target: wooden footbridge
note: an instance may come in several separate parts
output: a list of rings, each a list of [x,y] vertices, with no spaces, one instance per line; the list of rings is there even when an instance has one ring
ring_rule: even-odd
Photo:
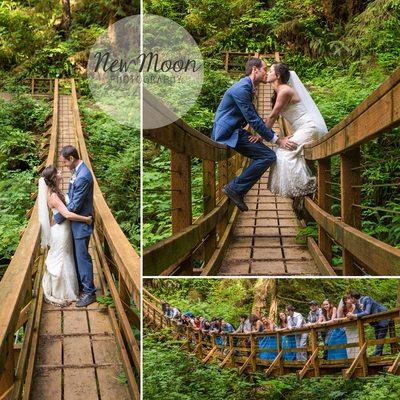
[[[94,186],[95,229],[90,244],[90,251],[94,265],[94,273],[97,296],[102,296],[105,301],[82,308],[76,308],[74,304],[63,309],[44,303],[41,282],[47,251],[40,250],[40,228],[36,203],[30,213],[30,219],[14,255],[0,284],[0,399],[73,400],[139,399],[140,356],[138,343],[132,328],[140,329],[140,259],[118,225],[106,203],[96,179]],[[75,80],[37,80],[32,80],[32,94],[53,97],[53,112],[51,129],[44,135],[44,145],[47,155],[38,172],[51,163],[63,171],[63,192],[67,190],[70,173],[59,161],[58,154],[62,146],[71,144],[78,148],[82,159],[90,167],[90,162],[81,125],[75,84]]]
[[[151,329],[159,330],[169,328],[171,336],[182,343],[182,348],[194,353],[203,364],[214,362],[224,368],[236,368],[239,374],[249,372],[262,371],[266,377],[279,376],[295,372],[298,378],[309,377],[316,377],[329,374],[342,374],[345,379],[371,375],[384,371],[389,373],[400,374],[400,333],[399,329],[400,317],[400,309],[393,310],[352,320],[344,319],[322,324],[315,324],[298,329],[246,334],[233,334],[203,333],[199,330],[189,325],[183,325],[178,322],[167,317],[162,313],[160,300],[144,289],[143,294],[143,316],[145,324]],[[344,329],[347,339],[346,343],[326,345],[319,338],[321,334],[333,329]],[[383,339],[375,339],[373,330],[369,323],[391,318],[388,337]],[[305,348],[298,347],[288,347],[284,344],[287,338],[296,335],[307,335],[307,344]],[[374,349],[377,344],[384,344],[384,351],[382,356],[373,356]],[[336,359],[330,359],[329,352],[341,349],[347,349]],[[269,341],[270,345],[261,344]],[[324,359],[324,353],[329,355]]]
[[[390,246],[361,231],[361,210],[399,214],[395,209],[360,204],[363,185],[361,177],[363,169],[369,166],[364,163],[361,153],[362,145],[380,137],[400,124],[400,68],[324,137],[305,147],[305,157],[314,168],[318,179],[318,190],[316,198],[307,197],[302,200],[310,219],[318,225],[318,240],[308,237],[301,244],[298,239],[298,227],[304,227],[305,222],[297,218],[293,210],[291,200],[275,196],[267,189],[268,171],[246,196],[245,200],[249,206],[249,212],[240,213],[221,192],[221,188],[242,170],[247,161],[225,145],[214,142],[207,136],[197,131],[180,119],[166,127],[144,130],[144,137],[166,147],[166,151],[170,151],[171,201],[171,213],[172,235],[145,249],[143,254],[144,276],[167,275],[297,275],[400,275],[400,249]],[[192,181],[192,165],[195,159],[202,162],[202,192],[203,214],[194,219],[192,209],[193,194]],[[255,101],[256,108],[262,117],[268,115],[270,108],[271,86],[260,84]],[[145,115],[166,114],[165,106],[149,94],[144,97]],[[274,128],[281,136],[290,133],[291,127],[281,119]],[[232,62],[229,57],[250,57],[245,53],[226,53],[225,64],[228,72]],[[335,266],[333,260],[333,250],[340,247],[343,260],[341,265]],[[279,54],[262,56],[266,59],[271,58],[279,59]],[[383,186],[398,187],[399,183],[394,182]],[[334,213],[334,202],[336,209],[340,208],[340,215]],[[341,158],[337,163],[331,161],[336,157]]]

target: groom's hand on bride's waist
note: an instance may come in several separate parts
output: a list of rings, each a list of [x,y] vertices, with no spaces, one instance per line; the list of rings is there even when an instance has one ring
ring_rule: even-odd
[[[298,144],[290,140],[290,139],[292,136],[291,134],[290,136],[282,137],[278,138],[276,144],[280,147],[287,150],[296,150],[298,146]]]

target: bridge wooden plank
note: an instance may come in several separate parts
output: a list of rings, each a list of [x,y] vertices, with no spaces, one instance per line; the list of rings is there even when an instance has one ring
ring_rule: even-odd
[[[89,332],[86,312],[73,311],[63,313],[63,329],[64,333],[87,333]]]
[[[374,138],[379,133],[390,130],[399,124],[400,120],[400,67],[394,73],[360,104],[357,108],[338,124],[326,135],[320,139],[304,147],[304,154],[307,159],[314,160],[332,156],[352,147],[363,143]]]
[[[367,266],[369,270],[375,274],[383,276],[388,275],[400,275],[400,250],[382,242],[342,222],[323,210],[309,198],[305,198],[305,203],[306,209],[321,227],[338,243],[346,249],[358,259]]]
[[[35,383],[32,388],[32,393],[31,400],[62,400],[61,379],[61,370],[43,370],[35,376]],[[44,387],[47,390],[43,390]]]
[[[126,384],[119,381],[121,379],[123,379],[123,369],[119,367],[109,367],[105,368],[97,368],[97,374],[99,382],[99,388],[101,400],[130,400],[131,398],[129,391]]]
[[[113,333],[110,321],[108,315],[105,313],[99,312],[95,312],[97,313],[89,313],[89,317],[90,333],[102,333],[111,334]]]
[[[47,338],[39,340],[39,342],[36,363],[38,365],[62,365],[62,340],[58,338]]]
[[[96,377],[94,368],[85,368],[73,369],[69,368],[64,370],[64,388],[65,388],[63,400],[75,400],[80,399],[95,400],[99,399],[96,384]]]

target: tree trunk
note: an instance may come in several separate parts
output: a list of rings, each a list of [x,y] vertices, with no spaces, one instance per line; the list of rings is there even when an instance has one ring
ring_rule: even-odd
[[[277,296],[278,292],[278,279],[271,279],[271,300],[269,312],[269,319],[273,321],[275,321],[277,316],[278,308],[278,300]]]
[[[62,2],[62,17],[60,27],[60,31],[61,31],[64,38],[68,38],[71,24],[70,0],[61,0]]]
[[[259,278],[256,282],[254,288],[254,297],[252,309],[252,313],[260,317],[265,311],[266,307],[266,303],[268,295],[269,286],[274,279],[267,279]]]

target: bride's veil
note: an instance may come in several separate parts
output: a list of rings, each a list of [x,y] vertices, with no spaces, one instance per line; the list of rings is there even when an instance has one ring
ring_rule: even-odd
[[[302,83],[295,71],[290,71],[290,78],[289,83],[293,88],[299,96],[307,111],[310,115],[317,127],[319,131],[319,136],[321,137],[327,133],[328,131],[326,124],[318,108],[307,90]]]
[[[49,211],[47,203],[47,186],[43,177],[40,177],[38,185],[38,210],[39,220],[41,227],[41,244],[42,248],[47,247],[50,243],[50,226]]]

